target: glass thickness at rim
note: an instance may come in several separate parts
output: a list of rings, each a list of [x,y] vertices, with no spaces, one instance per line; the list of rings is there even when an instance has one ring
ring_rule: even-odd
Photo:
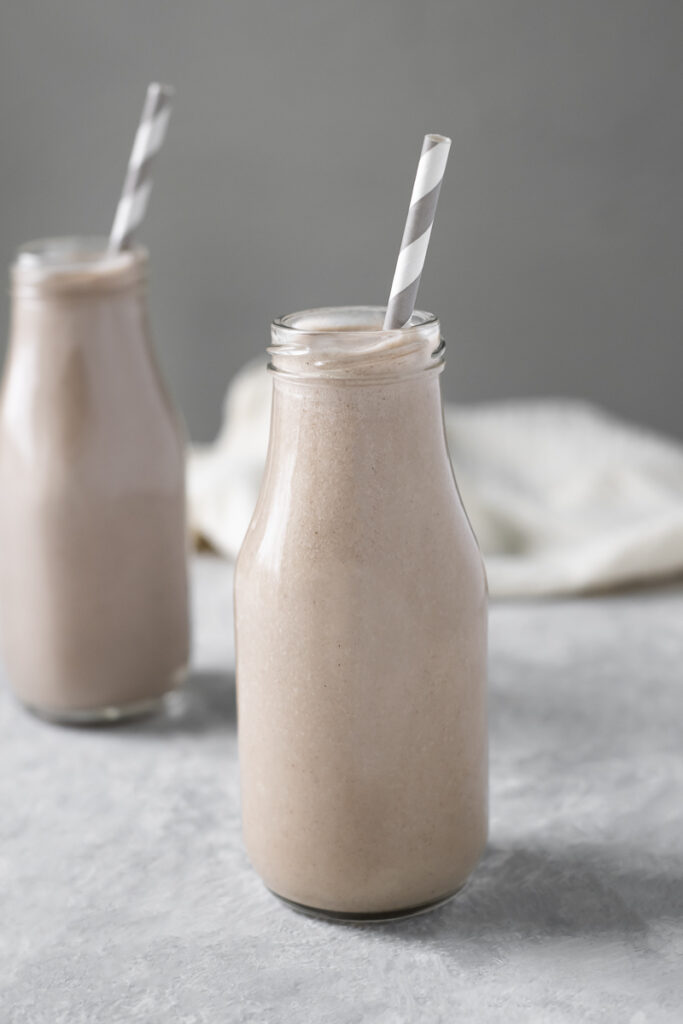
[[[123,265],[145,256],[147,251],[142,246],[120,251],[110,250],[107,237],[101,236],[90,236],[69,235],[33,239],[21,245],[18,249],[16,257],[16,265],[20,267],[33,267],[40,266],[44,269],[64,270],[83,267],[91,269],[102,264]]]
[[[398,336],[438,324],[438,317],[430,312],[418,310],[414,311],[409,322],[401,328],[386,329],[382,326],[387,307],[364,305],[347,305],[312,308],[273,318],[271,328],[278,332],[282,331],[294,337],[343,333],[357,335],[375,335]],[[372,323],[373,319],[377,321],[377,327]]]

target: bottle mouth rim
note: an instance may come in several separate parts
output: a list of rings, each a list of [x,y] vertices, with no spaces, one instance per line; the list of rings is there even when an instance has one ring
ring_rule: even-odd
[[[148,257],[147,250],[141,246],[119,251],[110,249],[107,237],[74,235],[40,238],[29,241],[20,246],[11,269],[12,290],[38,289],[52,291],[91,291],[113,289],[144,279]]]
[[[384,330],[385,306],[336,306],[306,310],[273,320],[271,331],[271,344],[268,348],[269,369],[276,374],[293,379],[315,381],[375,382],[404,378],[443,367],[445,346],[442,338],[438,318],[432,313],[417,310],[404,328]]]
[[[431,312],[415,310],[407,324],[400,328],[386,329],[382,326],[387,307],[370,305],[354,306],[346,305],[313,308],[274,318],[271,325],[274,331],[283,332],[293,338],[314,335],[331,335],[339,333],[355,335],[374,335],[399,336],[437,324],[439,319]]]
[[[58,271],[80,269],[94,270],[115,265],[127,265],[146,251],[141,247],[118,251],[110,249],[107,238],[103,236],[57,236],[33,239],[21,245],[18,250],[16,264],[20,267],[40,268],[45,271],[53,270]]]

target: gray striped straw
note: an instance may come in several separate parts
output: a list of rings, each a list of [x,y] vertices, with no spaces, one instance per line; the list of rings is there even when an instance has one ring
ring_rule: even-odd
[[[428,246],[442,181],[451,143],[449,138],[434,133],[425,136],[418,166],[409,209],[386,312],[383,329],[388,330],[401,328],[409,321],[414,310],[417,293]]]
[[[117,208],[109,240],[110,249],[120,251],[129,248],[146,212],[152,185],[151,171],[154,160],[163,143],[171,111],[172,87],[158,83],[151,83],[148,88],[144,105],[130,157],[122,193]]]

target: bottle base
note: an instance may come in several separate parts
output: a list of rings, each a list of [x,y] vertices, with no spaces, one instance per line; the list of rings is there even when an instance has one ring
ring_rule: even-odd
[[[268,891],[286,906],[296,912],[306,916],[334,923],[355,924],[374,924],[389,923],[419,916],[440,908],[452,900],[464,887],[464,885],[443,896],[419,905],[383,912],[342,912],[307,906],[288,899],[269,889]]]
[[[40,707],[24,702],[24,707],[32,714],[50,723],[73,726],[94,726],[121,723],[148,716],[158,713],[164,708],[165,694],[155,698],[127,703],[120,705],[109,705],[97,708],[87,709],[55,709]]]
[[[126,702],[119,704],[114,703],[92,708],[53,708],[35,705],[28,701],[19,699],[24,708],[37,717],[50,723],[71,726],[95,726],[112,725],[150,716],[163,711],[168,696],[184,686],[188,676],[188,666],[185,664],[174,671],[170,677],[168,688],[158,696],[137,701]]]

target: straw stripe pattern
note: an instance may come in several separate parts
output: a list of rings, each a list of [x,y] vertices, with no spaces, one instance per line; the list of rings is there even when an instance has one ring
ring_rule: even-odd
[[[172,87],[153,82],[148,88],[146,97],[130,157],[123,189],[117,208],[110,236],[110,248],[120,251],[129,248],[146,212],[152,185],[152,169],[155,158],[163,143],[171,111]]]
[[[450,139],[437,135],[427,135],[424,140],[417,171],[384,323],[384,330],[401,328],[409,321],[412,315],[429,242],[443,176],[451,143]]]

